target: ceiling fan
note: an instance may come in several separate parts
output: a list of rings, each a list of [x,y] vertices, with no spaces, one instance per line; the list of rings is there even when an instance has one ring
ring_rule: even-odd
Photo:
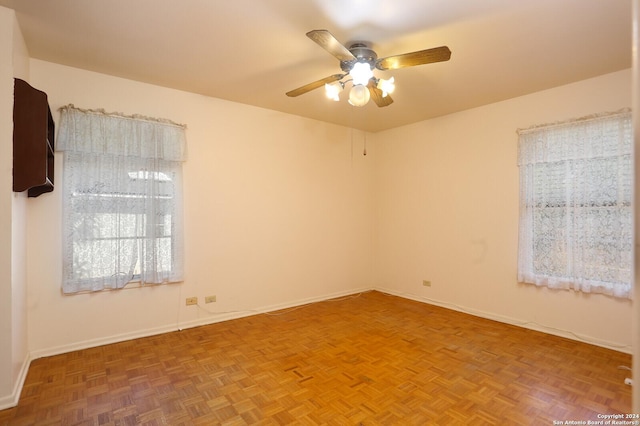
[[[348,48],[343,45],[328,30],[312,30],[305,35],[339,60],[343,73],[335,74],[297,88],[286,93],[288,97],[295,97],[324,86],[328,97],[339,101],[338,94],[344,89],[345,83],[352,82],[349,98],[349,103],[355,106],[363,106],[372,98],[379,108],[390,105],[393,101],[390,95],[394,88],[393,76],[388,80],[377,78],[372,74],[374,69],[385,71],[437,62],[448,61],[451,55],[449,48],[444,46],[382,58],[378,58],[376,52],[371,49],[368,43],[362,42],[352,43]],[[351,78],[343,81],[347,77]]]

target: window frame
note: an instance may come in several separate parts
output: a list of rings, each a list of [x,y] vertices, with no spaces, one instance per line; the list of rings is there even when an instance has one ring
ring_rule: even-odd
[[[63,153],[63,281],[62,286],[63,294],[120,289],[134,282],[140,285],[174,283],[183,281],[184,268],[182,208],[182,164],[186,157],[185,126],[161,120],[105,113],[101,110],[81,110],[71,106],[61,108],[61,123],[59,127],[58,146]]]
[[[520,202],[518,264],[518,281],[558,289],[572,289],[577,291],[601,293],[620,298],[632,298],[633,221],[633,194],[632,131],[630,111],[626,109],[615,113],[600,114],[566,122],[540,126],[518,131],[518,165],[520,169]],[[620,231],[608,244],[614,248],[603,251],[603,230],[615,234]],[[613,182],[591,181],[603,176],[611,178]],[[597,221],[603,218],[609,219],[604,229]],[[607,194],[606,189],[615,188],[615,194]],[[550,269],[550,262],[556,262],[555,269]],[[609,260],[613,266],[605,265]],[[550,226],[541,230],[542,225]]]

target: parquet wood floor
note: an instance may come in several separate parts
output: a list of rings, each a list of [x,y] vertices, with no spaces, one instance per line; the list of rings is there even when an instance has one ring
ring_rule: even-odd
[[[632,389],[622,383],[631,373],[618,367],[631,365],[630,355],[376,292],[314,304],[270,314],[266,314],[33,360],[17,407],[0,412],[0,425],[400,425],[502,425],[553,424],[553,420],[598,420],[598,414],[630,413]]]

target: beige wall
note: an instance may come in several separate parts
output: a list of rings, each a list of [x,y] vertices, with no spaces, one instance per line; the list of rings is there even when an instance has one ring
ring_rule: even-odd
[[[12,116],[13,72],[10,60],[0,60],[0,342],[12,342],[12,294],[11,249],[12,240],[11,228],[12,200],[11,196],[12,168]],[[0,349],[0,402],[4,402],[6,396],[10,396],[13,390],[12,357],[12,351],[11,344],[1,344]],[[0,7],[0,58],[12,58],[13,18],[13,11]]]
[[[0,401],[0,408],[11,406],[17,401],[29,361],[29,355],[27,343],[27,316],[26,305],[27,301],[26,252],[26,198],[21,194],[12,194],[12,164],[13,150],[12,146],[13,124],[12,118],[13,104],[13,77],[28,78],[28,53],[13,10],[0,7],[0,58],[5,59],[0,61],[0,343]]]
[[[38,355],[238,316],[372,287],[491,318],[580,339],[630,352],[631,303],[603,296],[542,289],[516,282],[518,187],[515,129],[630,106],[630,71],[624,71],[369,136],[368,157],[360,155],[363,135],[357,132],[354,142],[348,129],[270,111],[31,60],[32,83],[48,92],[53,109],[65,104],[170,118],[188,124],[189,160],[185,163],[186,281],[181,285],[66,297],[60,294],[60,191],[42,196],[29,208],[29,349]],[[184,297],[215,294],[219,302],[203,307],[224,314],[212,315],[203,309],[184,306]],[[107,321],[101,320],[114,311],[125,313]],[[432,280],[432,288],[422,287],[422,279]]]
[[[377,221],[375,270],[376,286],[389,292],[572,338],[578,338],[631,353],[631,302],[598,295],[590,295],[568,291],[554,291],[517,283],[518,202],[517,129],[631,106],[631,72],[626,70],[573,84],[403,127],[374,135],[377,149],[376,184]],[[423,287],[422,280],[431,280],[432,287]]]
[[[352,143],[359,148],[363,142],[362,134],[357,133],[353,141],[350,129],[276,112],[79,70],[36,60],[31,60],[32,84],[47,93],[57,122],[59,106],[70,103],[83,108],[95,108],[167,118],[187,125],[188,159],[184,166],[186,245],[185,284],[70,296],[61,296],[61,156],[56,154],[56,190],[33,201],[28,213],[29,327],[30,349],[35,356],[193,325],[368,289],[372,284],[373,164],[374,149],[370,145],[368,157],[351,154]],[[185,297],[198,296],[201,302],[206,295],[216,295],[218,301],[203,308],[221,313],[216,315],[194,306],[185,306]]]
[[[27,289],[27,259],[26,232],[28,225],[26,220],[29,203],[26,193],[13,193],[12,202],[12,318],[12,377],[15,384],[21,385],[23,380],[26,376],[29,360],[28,340]],[[13,76],[29,81],[29,54],[18,23],[14,14],[13,21]],[[14,389],[18,393],[19,387]]]
[[[631,106],[629,70],[368,136],[368,156],[361,156],[364,135],[339,126],[34,60],[25,63],[26,51],[12,12],[0,7],[0,58],[12,57],[15,65],[0,61],[0,341],[11,341],[10,347],[0,344],[0,405],[12,398],[29,355],[36,357],[236,317],[373,288],[627,351],[631,350],[631,303],[602,296],[550,291],[516,283],[518,192],[515,128]],[[57,122],[57,108],[64,104],[168,118],[188,125],[189,160],[185,163],[186,278],[184,284],[71,296],[61,296],[61,156],[56,157],[56,191],[31,200],[11,193],[12,76],[26,73],[34,86],[47,92]],[[216,295],[218,302],[200,307],[185,307],[185,297]],[[432,281],[432,287],[421,286],[424,279]]]

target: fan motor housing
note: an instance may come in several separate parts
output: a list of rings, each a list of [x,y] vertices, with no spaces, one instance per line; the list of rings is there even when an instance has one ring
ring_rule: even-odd
[[[345,72],[349,72],[353,67],[356,62],[368,63],[373,70],[377,57],[378,59],[376,52],[369,48],[366,44],[362,43],[353,43],[348,50],[352,53],[356,60],[345,61],[341,61],[340,65],[342,70]]]

